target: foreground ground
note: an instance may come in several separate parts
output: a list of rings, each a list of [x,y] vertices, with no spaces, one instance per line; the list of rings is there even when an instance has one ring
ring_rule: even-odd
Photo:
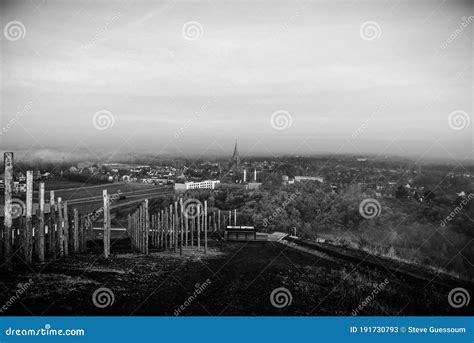
[[[274,242],[248,243],[230,243],[214,242],[206,255],[195,250],[185,250],[182,257],[170,252],[153,252],[148,256],[126,252],[120,244],[115,247],[116,254],[109,260],[101,259],[98,248],[90,253],[23,270],[17,269],[13,274],[3,274],[1,278],[0,304],[9,304],[1,315],[175,315],[181,306],[180,315],[352,315],[359,304],[363,307],[357,311],[357,315],[465,315],[468,309],[455,309],[449,306],[447,296],[449,290],[441,286],[420,281],[406,279],[387,270],[359,266],[321,254],[311,255]],[[106,308],[97,308],[92,301],[94,291],[101,287],[109,288],[114,294],[114,303]],[[272,290],[285,287],[291,294],[291,302],[287,299],[285,307],[276,308],[270,300]],[[32,282],[20,297],[11,302],[12,296],[31,278]],[[371,301],[363,301],[372,294]],[[197,298],[189,300],[193,293]],[[199,295],[194,292],[202,288]]]

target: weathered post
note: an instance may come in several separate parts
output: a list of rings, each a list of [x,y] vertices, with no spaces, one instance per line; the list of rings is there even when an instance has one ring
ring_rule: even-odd
[[[144,247],[144,252],[147,256],[149,253],[149,235],[150,227],[149,208],[149,200],[147,199],[145,199],[144,206],[145,224],[145,228]]]
[[[142,254],[143,252],[143,248],[144,226],[144,210],[143,203],[141,203],[139,209],[139,242],[138,240],[139,250]]]
[[[187,248],[188,244],[188,239],[189,223],[189,218],[185,215],[183,216],[185,227],[185,245]]]
[[[174,203],[175,208],[174,209],[174,243],[175,251],[177,254],[178,250],[178,231],[179,227],[178,208],[178,203],[176,200]]]
[[[213,213],[213,229],[214,227],[213,231],[215,232],[217,231],[216,222],[216,213],[215,208],[212,213]]]
[[[136,211],[132,213],[132,230],[131,237],[132,235],[131,245],[133,250],[137,249],[136,248],[136,242],[135,244],[136,236]]]
[[[204,243],[205,241],[204,247],[204,251],[206,255],[207,253],[207,236],[208,226],[207,209],[207,200],[205,200],[204,203]]]
[[[64,251],[64,241],[63,220],[63,211],[62,198],[58,196],[58,233],[59,249],[60,257],[64,257],[65,252]]]
[[[80,222],[80,229],[79,233],[80,239],[80,252],[82,253],[86,251],[86,246],[85,227],[85,218],[83,217],[81,217]]]
[[[182,252],[184,243],[184,223],[183,204],[183,200],[184,199],[180,198],[180,210],[179,214],[180,218],[180,241],[181,239],[180,246],[180,253],[182,256]]]
[[[129,213],[127,217],[128,221],[127,222],[127,231],[128,235],[130,238],[130,243],[133,250],[133,242],[132,227],[131,218],[131,214]]]
[[[170,204],[169,209],[169,245],[170,250],[173,246],[172,244],[173,240],[173,236],[172,232],[173,228],[173,209],[172,204]]]
[[[26,199],[26,215],[25,238],[25,247],[24,245],[25,253],[25,262],[28,264],[32,264],[33,252],[33,225],[32,221],[33,207],[33,171],[27,171],[27,179],[26,184],[27,188]]]
[[[68,205],[67,201],[65,202],[64,203],[64,254],[65,256],[69,256],[69,222],[68,209]]]
[[[190,222],[191,226],[190,230],[191,236],[191,247],[194,248],[194,239],[195,223],[195,217],[193,216],[191,216],[191,224]]]
[[[237,211],[235,208],[234,213],[234,226],[237,226]]]
[[[73,213],[74,211],[74,218],[73,245],[73,249],[75,254],[79,253],[79,214],[77,208],[74,208]]]
[[[201,206],[197,206],[197,247],[199,251],[200,249],[200,237],[201,219],[202,221],[201,214]]]
[[[220,231],[222,229],[221,226],[221,212],[222,211],[218,210],[218,230]]]
[[[164,213],[164,247],[166,251],[168,248],[168,239],[167,235],[168,231],[168,210],[167,207]]]
[[[38,257],[40,262],[44,262],[45,258],[45,213],[44,215],[45,209],[45,183],[41,181],[39,191],[39,213],[38,234],[36,238],[38,242]]]
[[[4,187],[5,185],[4,194],[5,201],[4,208],[4,251],[4,265],[7,270],[12,270],[12,226],[13,219],[12,214],[12,204],[13,182],[13,172],[14,154],[11,152],[6,152],[4,155],[4,166],[5,170],[4,177]]]
[[[56,234],[57,236],[56,227],[56,214],[55,195],[54,191],[50,191],[50,211],[49,232],[50,238],[49,236],[50,246],[50,253],[53,260],[57,259],[56,258],[57,248],[57,239]]]
[[[108,246],[110,242],[108,234],[110,232],[109,221],[109,214],[110,216],[109,207],[109,200],[106,188],[104,191],[103,189],[103,203],[104,223],[103,238],[104,252],[104,256],[106,259],[109,258],[109,250]]]

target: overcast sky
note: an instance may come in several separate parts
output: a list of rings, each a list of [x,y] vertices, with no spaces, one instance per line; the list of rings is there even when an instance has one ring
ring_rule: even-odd
[[[2,150],[51,152],[56,149],[75,153],[92,152],[134,152],[201,154],[231,154],[234,140],[238,138],[241,154],[295,154],[328,153],[391,154],[464,160],[473,151],[472,84],[472,47],[474,20],[470,1],[256,1],[252,2],[196,1],[132,1],[1,1],[1,57],[2,63],[0,143]]]

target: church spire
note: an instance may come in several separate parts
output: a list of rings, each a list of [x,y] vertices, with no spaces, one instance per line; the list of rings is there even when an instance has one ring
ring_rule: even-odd
[[[238,152],[237,139],[235,142],[234,152],[233,153],[232,162],[234,166],[239,166],[240,164],[240,157]]]

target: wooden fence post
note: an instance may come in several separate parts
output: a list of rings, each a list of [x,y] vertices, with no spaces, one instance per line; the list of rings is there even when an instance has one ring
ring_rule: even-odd
[[[104,224],[103,236],[104,252],[104,256],[106,259],[109,258],[109,250],[110,238],[108,235],[110,231],[110,221],[109,216],[110,218],[109,200],[106,188],[104,191],[103,189],[103,202]]]
[[[83,217],[81,217],[80,222],[80,229],[79,233],[80,241],[80,252],[82,253],[86,251],[86,246],[85,227],[85,218]]]
[[[237,226],[237,211],[235,208],[234,213],[234,226]]]
[[[168,235],[167,237],[168,231],[168,209],[166,208],[164,212],[164,247],[166,251],[168,248]]]
[[[36,238],[38,241],[38,256],[40,262],[44,262],[45,258],[45,213],[44,215],[45,209],[45,186],[44,182],[41,182],[39,192],[39,214],[38,235]]]
[[[175,253],[179,252],[178,251],[178,232],[179,227],[178,208],[178,203],[176,200],[174,203],[175,208],[174,209],[174,235]]]
[[[25,262],[28,264],[32,264],[33,252],[33,225],[32,221],[33,207],[33,171],[27,171],[27,183],[26,206],[26,215],[25,238],[25,243],[24,247],[25,251]]]
[[[195,223],[195,218],[193,215],[191,218],[191,224],[190,222],[191,226],[190,230],[191,238],[191,247],[194,248],[194,239]]]
[[[189,219],[185,214],[183,218],[184,219],[185,225],[185,245],[187,248],[188,244],[188,239],[189,223]]]
[[[219,231],[222,230],[221,225],[221,212],[222,211],[218,210],[218,229]]]
[[[79,216],[77,208],[74,208],[73,213],[74,211],[74,222],[73,241],[73,246],[74,252],[75,254],[79,253]]]
[[[48,229],[50,237],[49,236],[50,248],[50,255],[54,261],[56,258],[57,249],[56,226],[56,214],[55,195],[54,191],[50,191],[50,210],[49,227]]]
[[[212,213],[213,213],[213,232],[216,232],[217,231],[216,222],[216,213],[215,208]]]
[[[173,211],[172,204],[170,204],[169,209],[169,244],[169,246],[170,250],[173,246],[172,244],[173,240],[172,229],[173,215]]]
[[[206,255],[207,253],[207,232],[208,228],[207,207],[207,200],[205,200],[204,203],[204,244],[204,251]]]
[[[139,209],[139,217],[138,236],[138,248],[139,252],[143,252],[143,210],[143,203],[141,203]]]
[[[4,166],[5,170],[4,177],[4,196],[5,200],[4,209],[4,227],[3,240],[4,246],[3,250],[4,256],[4,264],[6,269],[10,271],[12,270],[12,225],[13,221],[12,214],[12,204],[13,182],[13,172],[14,154],[11,152],[5,152],[4,155]]]
[[[200,249],[200,235],[201,219],[202,221],[201,214],[201,206],[197,206],[197,241],[197,247],[199,251]]]
[[[182,252],[184,243],[184,224],[183,205],[183,200],[184,199],[180,198],[180,210],[179,214],[180,220],[180,241],[181,239],[180,246],[180,252],[182,256]]]
[[[149,253],[149,239],[150,227],[149,208],[149,203],[148,199],[145,199],[144,206],[145,224],[145,228],[144,247],[144,251],[145,255],[148,255]]]
[[[69,241],[70,237],[69,232],[70,224],[69,226],[69,221],[68,204],[66,200],[64,203],[64,254],[65,256],[69,256]]]
[[[63,222],[63,213],[62,198],[58,196],[58,232],[57,237],[58,235],[59,249],[59,253],[60,257],[64,257],[64,243]]]

